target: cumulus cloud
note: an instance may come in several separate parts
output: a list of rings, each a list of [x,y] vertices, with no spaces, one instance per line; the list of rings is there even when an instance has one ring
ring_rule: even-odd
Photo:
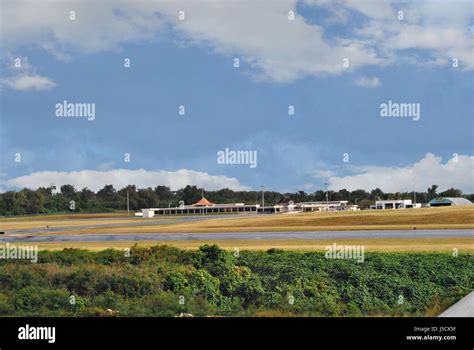
[[[465,193],[474,193],[474,156],[462,155],[450,159],[445,163],[442,162],[442,158],[433,154],[427,153],[424,158],[413,164],[403,167],[366,166],[357,168],[356,173],[352,175],[341,177],[334,176],[328,179],[330,189],[337,190],[344,188],[348,190],[353,190],[360,189],[371,190],[377,187],[387,192],[415,191],[426,191],[427,188],[434,184],[438,185],[441,191],[453,187],[461,190]]]
[[[224,1],[208,6],[184,5],[185,9],[189,8],[190,20],[179,21],[173,15],[175,28],[191,43],[202,44],[211,47],[218,52],[229,55],[236,55],[261,72],[261,77],[277,81],[289,81],[309,75],[337,74],[349,69],[343,67],[343,58],[350,58],[349,70],[368,65],[381,63],[373,49],[355,38],[336,38],[330,41],[325,36],[325,30],[321,25],[311,24],[296,11],[296,0],[281,1],[246,2]],[[165,8],[170,16],[178,10],[179,6]],[[288,13],[291,9],[296,13],[294,20],[288,20]],[[242,25],[242,19],[245,19],[245,25]]]
[[[395,0],[379,1],[353,0],[305,0],[307,6],[321,7],[331,14],[320,19],[310,21],[297,11],[298,2],[294,0],[264,1],[259,2],[226,0],[210,2],[176,1],[171,2],[132,1],[103,1],[92,4],[78,0],[37,3],[18,0],[5,2],[3,6],[3,20],[4,44],[9,51],[24,46],[35,46],[46,50],[60,58],[70,58],[77,54],[89,54],[107,50],[117,50],[125,43],[154,40],[165,30],[170,29],[179,34],[179,45],[197,45],[210,48],[218,53],[239,58],[249,66],[254,67],[256,77],[281,82],[291,81],[302,77],[335,74],[365,66],[406,63],[413,64],[425,64],[428,59],[418,60],[408,55],[407,49],[418,49],[430,52],[431,60],[437,64],[445,64],[457,57],[464,69],[473,69],[472,10],[468,1],[433,5],[428,1],[401,3]],[[345,30],[336,36],[327,28],[335,18]],[[397,19],[398,10],[403,10],[405,18],[402,22]],[[364,16],[364,20],[353,22],[354,13]],[[288,11],[295,11],[295,20],[288,20]],[[343,58],[349,58],[349,68],[343,68]],[[69,20],[70,11],[75,11],[76,20]],[[179,20],[179,11],[185,11],[185,20]]]
[[[116,50],[123,43],[154,38],[157,33],[162,27],[163,22],[156,11],[159,5],[146,1],[103,1],[91,3],[77,0],[59,1],[52,1],[45,3],[22,0],[6,1],[2,3],[2,20],[3,44],[9,51],[26,46],[31,46],[49,51],[60,59],[67,59],[76,54],[90,54],[108,50]],[[74,20],[71,20],[71,11],[74,11]]]
[[[48,90],[52,88],[57,85],[51,80],[47,77],[36,75],[22,74],[22,75],[0,79],[0,83],[2,87],[11,89],[19,91],[29,91],[33,90],[35,91]]]
[[[418,65],[422,66],[427,64],[448,65],[455,57],[460,61],[462,69],[474,69],[474,62],[472,55],[474,48],[474,41],[472,37],[472,26],[471,22],[473,18],[472,4],[467,1],[458,1],[442,4],[436,1],[428,1],[427,0],[401,4],[391,0],[391,11],[387,10],[385,2],[373,1],[366,2],[368,6],[375,7],[379,6],[382,13],[386,13],[382,17],[372,16],[367,14],[369,21],[355,32],[358,36],[371,41],[373,45],[377,47],[379,52],[384,52],[387,59],[394,63],[398,62]],[[394,20],[394,16],[398,15],[398,11],[403,11],[403,21]],[[409,49],[422,50],[416,54],[412,51],[409,55]],[[359,5],[352,8],[356,11],[360,11]],[[383,11],[380,7],[386,7]]]
[[[288,20],[288,11],[296,11],[296,0],[251,2],[222,1],[209,3],[182,1],[168,2],[128,1],[110,1],[98,2],[93,5],[78,1],[49,2],[50,6],[20,1],[8,2],[4,10],[4,30],[7,34],[5,44],[10,50],[23,45],[32,45],[48,50],[59,58],[70,58],[74,53],[86,54],[119,48],[122,43],[154,39],[164,27],[171,27],[181,35],[182,43],[208,46],[221,54],[236,55],[262,72],[261,77],[279,81],[293,80],[301,76],[328,73],[340,73],[345,69],[342,64],[343,58],[350,57],[350,69],[366,65],[379,63],[373,49],[356,39],[339,39],[329,43],[324,37],[324,28],[310,23],[297,13],[293,21]],[[186,20],[178,20],[179,11],[185,11]],[[71,10],[75,11],[76,19],[72,22],[68,16]]]
[[[209,190],[216,190],[224,188],[229,188],[235,190],[249,190],[249,188],[241,184],[237,179],[225,176],[217,175],[210,175],[204,172],[183,169],[176,171],[165,171],[161,170],[153,171],[142,169],[131,170],[125,169],[106,170],[105,171],[87,170],[68,172],[47,171],[30,173],[31,174],[10,179],[3,182],[3,186],[14,188],[30,188],[35,189],[39,187],[46,187],[54,185],[58,188],[65,184],[70,184],[79,189],[86,187],[94,191],[100,190],[107,184],[112,184],[117,190],[133,183],[139,188],[154,187],[158,185],[163,185],[168,186],[173,190],[177,190],[188,185],[195,185],[199,187],[203,187]]]
[[[377,87],[381,85],[379,78],[375,77],[361,77],[357,79],[356,78],[355,83],[356,85],[367,88],[373,88]]]

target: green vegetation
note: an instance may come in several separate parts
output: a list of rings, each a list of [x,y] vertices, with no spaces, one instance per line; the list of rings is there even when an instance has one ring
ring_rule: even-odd
[[[129,185],[117,191],[112,185],[106,185],[96,193],[86,188],[78,190],[71,185],[63,185],[57,192],[55,185],[47,188],[41,187],[35,190],[28,189],[0,193],[0,216],[63,213],[74,212],[91,213],[108,212],[116,210],[125,210],[127,206],[127,191],[129,196],[130,210],[137,210],[144,208],[178,206],[182,199],[187,205],[197,202],[201,197],[201,190],[194,186],[187,186],[177,191],[172,191],[168,186],[159,186],[147,188],[137,189],[135,185]],[[328,191],[327,196],[325,191],[319,190],[309,194],[302,191],[291,193],[282,193],[271,191],[265,191],[265,201],[268,205],[272,205],[282,200],[292,200],[296,202],[311,201],[323,201],[327,199],[331,201],[346,200],[353,204],[357,204],[362,208],[367,208],[377,199],[412,199],[416,196],[418,202],[425,203],[438,196],[451,197],[459,197],[463,194],[460,190],[452,188],[437,194],[437,185],[433,185],[424,192],[409,192],[385,193],[378,188],[368,192],[361,190],[350,191],[343,189],[337,191]],[[256,191],[234,191],[226,188],[215,191],[206,191],[205,195],[210,201],[218,203],[260,203],[261,193]],[[463,196],[474,201],[474,194]],[[75,202],[71,208],[71,201]]]
[[[40,252],[37,265],[22,261],[0,260],[0,316],[158,316],[173,317],[185,312],[197,316],[364,316],[373,315],[434,316],[474,289],[474,260],[472,255],[460,255],[455,257],[450,254],[432,253],[370,253],[365,255],[365,262],[359,263],[352,260],[327,260],[321,252],[293,252],[280,250],[228,252],[216,246],[205,245],[196,251],[184,250],[163,246],[148,248],[133,247],[128,253],[118,250],[106,250],[99,252],[72,249]],[[184,297],[184,304],[180,303],[180,298]]]

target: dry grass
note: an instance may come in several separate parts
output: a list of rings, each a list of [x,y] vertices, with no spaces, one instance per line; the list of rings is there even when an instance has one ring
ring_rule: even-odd
[[[177,247],[183,249],[196,249],[205,244],[216,244],[224,249],[233,250],[237,248],[240,250],[267,250],[273,248],[300,251],[324,251],[326,246],[331,245],[335,243],[339,245],[363,245],[365,248],[365,252],[445,252],[451,254],[456,247],[459,253],[474,253],[474,238],[413,238],[353,239],[346,239],[336,238],[334,239],[320,239],[316,240],[312,239],[280,240],[211,240],[157,241],[112,241],[90,242],[66,242],[34,243],[42,250],[60,250],[64,248],[77,248],[98,251],[110,248],[117,249],[131,248],[135,244],[140,247],[147,247],[159,245],[165,245]],[[20,245],[23,243],[16,243],[14,244]]]
[[[61,232],[61,234],[76,233],[94,233],[99,234],[112,233],[202,233],[237,232],[303,231],[392,230],[410,230],[414,228],[421,229],[474,229],[474,205],[464,207],[454,207],[398,210],[348,212],[323,212],[303,213],[291,215],[276,215],[229,218],[212,218],[208,220],[179,223],[169,223],[157,225],[141,225],[139,220],[135,226],[73,230]],[[150,219],[140,219],[146,222]]]
[[[463,226],[474,227],[474,206],[439,208],[373,211],[341,212],[324,212],[304,213],[293,215],[274,215],[263,217],[241,218],[234,220],[215,220],[198,223],[208,229],[226,229],[229,227],[247,229],[263,229],[279,227],[288,228],[293,228],[293,230],[305,230],[309,228],[313,229],[319,227],[342,227],[346,229],[352,227],[368,227],[372,226],[379,227],[385,226],[392,227],[409,227],[430,225],[431,226]],[[182,223],[181,227],[188,226],[193,227],[196,223]]]
[[[104,213],[79,213],[57,214],[51,214],[31,215],[7,217],[0,218],[0,222],[17,221],[27,221],[34,220],[32,221],[45,220],[70,219],[79,219],[102,218],[127,217],[127,211],[114,211],[116,212]]]
[[[101,219],[99,216],[91,218],[71,216],[70,218],[59,217],[57,218],[49,216],[46,218],[32,218],[26,219],[22,218],[16,222],[10,218],[0,220],[0,231],[17,230],[43,229],[50,228],[56,228],[72,226],[95,225],[135,223],[139,226],[143,221],[139,218],[130,217],[129,219],[119,219],[116,217],[108,217],[107,220]],[[172,221],[172,218],[160,218],[152,218],[151,221]]]

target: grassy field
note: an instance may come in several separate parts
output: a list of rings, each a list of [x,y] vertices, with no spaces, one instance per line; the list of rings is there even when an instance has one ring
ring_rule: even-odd
[[[159,220],[163,218],[131,220],[137,224],[132,226],[71,230],[64,230],[57,234],[80,233],[93,233],[97,234],[106,233],[178,233],[182,232],[191,233],[248,232],[295,231],[319,231],[378,230],[435,229],[474,229],[474,205],[465,207],[454,207],[396,210],[345,212],[321,212],[259,216],[231,218],[212,218],[200,221],[175,223],[171,222],[158,225],[140,225],[151,220]],[[54,226],[57,220],[50,219],[40,222],[44,225]],[[111,219],[110,221],[100,223],[112,223],[129,222]],[[1,226],[17,224],[8,220],[6,223],[0,222]],[[27,228],[29,224],[22,219],[22,228]],[[32,228],[39,223],[36,219],[31,221]],[[75,222],[72,219],[69,223]]]
[[[109,224],[136,223],[132,226],[100,227],[50,232],[38,232],[36,235],[148,233],[198,233],[295,231],[368,230],[427,229],[474,229],[474,206],[462,207],[374,211],[344,212],[322,212],[243,217],[211,218],[207,220],[188,222],[173,222],[177,217],[160,217],[149,219],[126,218],[123,213],[99,214],[52,215],[45,216],[22,217],[17,220],[10,218],[0,220],[0,230],[29,229],[52,227]],[[248,240],[212,241],[225,249],[266,250],[272,248],[295,250],[324,250],[324,247],[333,243],[352,245],[364,245],[368,251],[419,252],[451,252],[453,248],[466,252],[474,252],[474,238],[413,238],[335,239],[296,239]],[[141,247],[149,247],[160,243],[184,249],[196,249],[203,244],[212,242],[199,240],[161,241],[147,241],[56,242],[48,243],[38,243],[40,249],[61,249],[68,247],[92,250],[101,250],[109,248],[121,249],[132,246],[136,243]],[[156,225],[143,225],[155,221],[161,223]]]
[[[217,243],[222,249],[233,250],[237,248],[240,250],[266,250],[274,248],[296,251],[324,251],[326,246],[331,245],[335,243],[339,245],[364,245],[366,252],[444,252],[451,254],[455,248],[461,253],[474,253],[474,238],[410,238],[356,239],[339,239],[305,239],[289,240],[285,239],[265,240],[242,240],[220,241],[187,240],[173,241],[110,241],[88,242],[61,242],[35,243],[40,250],[61,250],[65,248],[69,248],[84,249],[94,251],[99,251],[111,248],[114,249],[123,249],[135,246],[145,248],[163,244],[177,248],[194,250],[205,244]],[[23,243],[15,243],[20,245]]]
[[[51,214],[29,215],[18,216],[4,217],[0,218],[0,222],[16,221],[43,220],[71,219],[111,218],[127,217],[127,211],[113,211],[115,212],[101,213],[78,213],[56,214]]]
[[[199,222],[181,223],[174,225],[164,225],[159,228],[164,232],[216,232],[291,231],[343,230],[372,229],[410,229],[437,228],[441,229],[452,228],[474,228],[474,206],[470,207],[442,208],[396,210],[376,211],[341,212],[325,212],[303,213],[291,215],[274,215],[233,219],[219,219]],[[117,228],[117,232],[121,229]]]
[[[82,219],[61,219],[57,220],[38,220],[11,222],[0,222],[0,228],[3,230],[22,230],[39,229],[56,228],[73,226],[90,225],[113,224],[125,224],[137,222],[137,219],[108,219],[107,221],[101,220],[96,220],[92,219],[85,221]],[[163,217],[158,219],[152,221],[164,221]]]

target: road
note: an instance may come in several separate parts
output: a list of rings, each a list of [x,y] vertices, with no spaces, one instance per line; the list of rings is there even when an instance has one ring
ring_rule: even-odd
[[[126,234],[84,234],[76,235],[72,234],[66,235],[30,235],[0,236],[0,242],[82,242],[105,241],[117,241],[124,240],[128,241],[153,240],[159,241],[180,240],[201,240],[205,241],[226,240],[262,240],[285,239],[330,239],[345,238],[349,239],[356,238],[448,238],[461,237],[474,238],[474,230],[462,230],[384,230],[362,231],[314,231],[304,232],[300,231],[294,232],[238,232],[216,233],[148,233]]]

